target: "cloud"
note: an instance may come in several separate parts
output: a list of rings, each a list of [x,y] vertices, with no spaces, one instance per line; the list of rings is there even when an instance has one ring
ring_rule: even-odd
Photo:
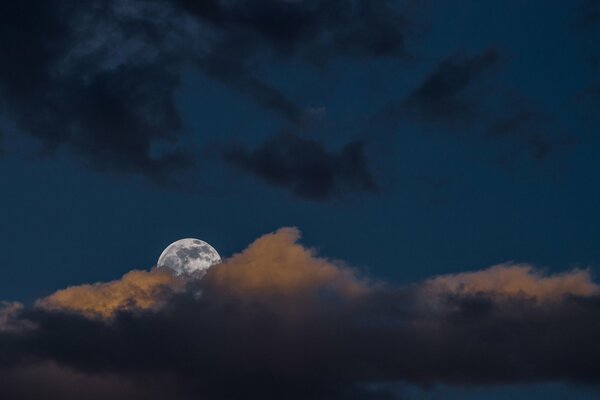
[[[286,228],[259,238],[245,250],[209,270],[204,279],[185,289],[155,292],[160,300],[155,306],[134,308],[132,304],[143,304],[149,292],[137,289],[152,273],[134,272],[115,282],[65,289],[73,295],[56,307],[19,307],[10,322],[26,321],[31,327],[0,331],[0,394],[4,398],[25,398],[39,386],[49,398],[60,398],[66,387],[79,387],[78,398],[98,398],[98,392],[114,398],[145,398],[150,392],[180,399],[286,398],[291,399],[324,398],[339,399],[394,398],[393,392],[382,391],[379,383],[478,385],[564,381],[597,385],[600,381],[600,370],[597,366],[600,307],[599,288],[588,271],[575,270],[558,274],[545,274],[528,265],[501,265],[479,271],[440,276],[406,286],[370,281],[340,262],[324,259],[297,243],[299,236],[297,229]],[[111,315],[91,312],[89,306],[80,306],[79,297],[110,304]],[[128,296],[111,294],[127,288],[134,288]],[[66,298],[58,292],[48,298]],[[113,297],[129,300],[113,302]]]
[[[217,291],[244,297],[270,295],[290,297],[305,296],[316,290],[336,292],[351,297],[368,292],[368,285],[357,278],[356,274],[350,269],[344,268],[338,263],[316,257],[314,252],[296,243],[300,237],[300,232],[294,228],[283,228],[274,233],[265,235],[257,240],[243,252],[235,255],[217,268],[212,269],[207,277],[207,283]]]
[[[169,293],[182,291],[185,287],[185,282],[175,277],[168,272],[164,272],[154,269],[150,271],[133,271],[129,272],[119,279],[111,282],[80,285],[60,290],[47,297],[40,299],[36,302],[36,306],[49,310],[58,310],[74,312],[90,317],[108,317],[119,311],[151,310],[159,308],[164,302]]]
[[[506,88],[505,84],[499,85],[497,73],[503,63],[503,58],[497,49],[491,48],[471,56],[454,55],[442,60],[429,75],[398,104],[392,105],[385,113],[385,119],[394,122],[401,121],[409,121],[420,126],[460,135],[469,134],[479,134],[498,145],[503,142],[512,146],[510,154],[499,157],[505,160],[524,148],[534,160],[543,160],[558,150],[570,148],[575,142],[574,138],[563,129],[562,124],[544,110],[534,101],[525,97],[517,90]]]
[[[415,89],[408,95],[401,107],[402,113],[413,120],[429,123],[440,123],[460,126],[476,117],[478,112],[478,100],[469,90],[473,88],[484,75],[499,64],[500,58],[496,50],[489,49],[482,53],[468,57],[452,56],[440,62],[433,72]]]
[[[258,3],[241,0],[225,1],[212,0],[201,2],[190,0],[177,1],[195,15],[218,26],[240,31],[255,38],[257,42],[265,43],[282,55],[292,54],[298,52],[313,60],[322,62],[333,55],[402,57],[406,52],[406,37],[408,33],[408,22],[404,14],[405,10],[400,8],[391,1],[385,0],[375,2],[368,0],[334,0],[326,2],[315,0],[299,0],[291,1],[265,0]]]
[[[26,329],[31,328],[31,324],[26,321],[20,319],[19,316],[24,309],[24,305],[18,302],[12,302],[0,301],[0,332],[18,332]]]
[[[160,377],[144,382],[135,383],[128,379],[112,374],[92,375],[52,363],[41,363],[34,365],[24,365],[5,371],[0,371],[0,388],[3,394],[9,393],[11,400],[49,399],[74,400],[78,399],[95,400],[111,399],[120,400],[157,400],[167,398],[183,398],[173,383],[169,386],[169,392],[165,392],[165,379]]]
[[[543,300],[560,300],[567,296],[592,296],[600,294],[600,287],[592,281],[589,270],[575,270],[564,274],[545,276],[529,265],[517,264],[502,264],[480,271],[439,276],[425,282],[425,287],[433,292],[445,294],[458,294],[468,296],[483,294],[491,296],[498,296],[517,297],[521,296]]]
[[[546,119],[544,115],[529,109],[523,108],[510,113],[508,116],[500,118],[489,127],[487,133],[490,138],[508,138],[513,137],[525,142],[530,146],[532,156],[536,159],[543,159],[553,150],[556,144],[552,142],[546,136],[547,130],[544,126]]]
[[[577,3],[576,16],[573,22],[574,27],[582,40],[583,47],[586,53],[587,60],[592,67],[597,68],[600,64],[600,47],[595,39],[597,36],[600,25],[600,3],[596,0],[584,0]]]
[[[176,174],[194,168],[196,156],[182,144],[184,132],[174,98],[179,85],[182,68],[190,66],[246,95],[255,102],[297,125],[306,123],[307,114],[280,90],[260,77],[258,56],[265,60],[280,56],[291,57],[297,54],[325,59],[336,56],[401,56],[404,50],[405,26],[402,12],[388,2],[337,0],[331,2],[311,1],[263,1],[257,4],[245,1],[195,1],[131,0],[119,2],[49,0],[42,3],[26,0],[0,3],[0,36],[13,39],[0,42],[0,52],[6,56],[0,68],[0,114],[14,123],[19,133],[26,133],[39,140],[48,155],[63,147],[78,156],[86,166],[101,170],[140,174],[158,182],[171,182]]]
[[[589,29],[598,26],[600,23],[600,6],[597,0],[585,0],[582,4],[579,16],[578,25],[579,29]]]
[[[162,9],[151,3],[128,3],[132,7],[102,4],[97,2],[73,3],[56,0],[41,3],[29,1],[15,3],[3,2],[0,6],[0,35],[15,39],[1,42],[0,53],[10,54],[0,68],[0,111],[16,125],[18,132],[27,133],[38,139],[48,153],[65,146],[81,157],[87,165],[99,169],[143,174],[159,181],[173,172],[188,168],[194,163],[191,155],[178,148],[159,154],[152,154],[151,147],[157,142],[176,143],[180,133],[180,121],[172,98],[179,80],[173,55],[180,51],[167,43],[150,40],[160,32],[171,32],[163,37],[165,41],[183,38],[186,32],[183,27],[173,27],[159,15]]]
[[[583,0],[577,4],[577,14],[573,21],[573,25],[579,40],[580,50],[582,54],[592,71],[592,78],[584,82],[576,96],[580,107],[583,105],[586,115],[591,117],[591,122],[594,127],[598,125],[597,110],[600,103],[600,82],[596,79],[600,70],[600,44],[597,39],[600,34],[600,3],[596,0]],[[594,132],[594,128],[590,129]]]
[[[203,287],[221,295],[225,294],[241,298],[266,297],[289,297],[295,300],[300,297],[305,298],[315,291],[337,293],[346,297],[355,297],[368,292],[369,285],[357,277],[355,271],[344,267],[341,263],[316,257],[313,251],[298,244],[300,233],[296,228],[283,228],[275,232],[262,236],[242,252],[233,256],[220,264],[218,268],[211,268],[203,280]],[[135,270],[112,282],[79,285],[60,290],[36,301],[36,307],[50,311],[61,311],[79,314],[89,318],[108,319],[121,312],[133,312],[156,311],[165,306],[170,298],[189,289],[190,280],[175,276],[169,272],[155,268],[150,271]],[[19,303],[6,303],[0,315],[5,317],[0,319],[8,328],[9,316],[16,314],[23,308]]]
[[[326,201],[353,192],[377,192],[377,186],[367,164],[367,160],[364,154],[364,143],[357,141],[346,144],[339,154],[330,153],[321,143],[291,134],[280,134],[268,140],[260,147],[250,152],[239,145],[229,146],[222,155],[226,161],[239,169],[253,174],[271,185],[287,189],[299,197],[315,201]]]

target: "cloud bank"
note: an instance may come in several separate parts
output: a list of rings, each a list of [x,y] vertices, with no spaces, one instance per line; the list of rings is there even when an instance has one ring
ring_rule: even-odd
[[[600,332],[600,288],[585,269],[548,276],[528,265],[501,265],[479,271],[434,277],[423,282],[401,287],[367,279],[343,263],[318,257],[314,251],[298,244],[299,232],[291,227],[260,237],[245,250],[211,269],[201,281],[186,281],[156,272],[133,271],[113,282],[66,288],[38,301],[33,308],[4,302],[0,318],[0,396],[13,399],[37,397],[42,391],[45,398],[158,398],[166,395],[177,399],[288,398],[394,398],[379,385],[394,383],[468,385],[565,381],[595,385],[600,382],[599,351],[595,343]]]

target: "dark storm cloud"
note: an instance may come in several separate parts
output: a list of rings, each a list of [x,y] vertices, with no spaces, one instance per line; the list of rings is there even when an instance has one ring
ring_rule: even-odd
[[[37,381],[46,389],[46,398],[58,397],[80,382],[79,398],[97,398],[97,386],[115,398],[146,398],[150,386],[153,393],[171,393],[170,398],[235,399],[239,398],[334,399],[393,398],[392,394],[377,388],[379,383],[401,382],[419,384],[477,385],[563,381],[595,385],[600,383],[599,349],[596,343],[600,330],[600,289],[585,270],[546,276],[525,265],[502,265],[475,272],[441,276],[405,288],[366,281],[338,263],[316,257],[314,252],[297,245],[298,231],[287,228],[258,239],[244,251],[209,271],[203,280],[183,291],[155,291],[155,295],[162,305],[157,308],[135,307],[137,293],[133,289],[109,315],[81,313],[81,296],[64,297],[70,291],[95,293],[95,306],[103,310],[101,302],[112,298],[111,289],[124,287],[120,281],[68,289],[57,293],[63,301],[58,307],[48,308],[44,302],[32,309],[12,304],[0,328],[0,394],[5,398],[23,398]],[[134,278],[147,282],[156,272],[137,272]],[[131,275],[126,286],[134,288]],[[51,382],[43,377],[62,377]]]
[[[252,174],[275,186],[287,189],[297,196],[316,201],[324,201],[351,192],[377,192],[377,186],[368,167],[364,151],[364,142],[352,142],[344,146],[339,154],[331,153],[320,142],[302,138],[292,134],[281,134],[270,139],[257,149],[249,151],[238,145],[231,146],[224,151],[223,157],[227,162],[236,167]]]
[[[297,125],[306,124],[307,114],[283,93],[259,77],[258,68],[271,56],[292,56],[301,53],[305,59],[327,59],[336,55],[371,56],[401,56],[404,50],[404,23],[400,12],[388,2],[339,0],[333,1],[179,1],[73,2],[56,0],[40,1],[0,2],[0,53],[4,59],[0,66],[0,112],[15,123],[19,132],[25,132],[38,139],[49,153],[64,146],[81,157],[85,163],[95,168],[143,174],[161,181],[173,173],[193,166],[195,157],[177,146],[183,132],[173,97],[178,86],[182,67],[192,65],[217,80],[245,94],[261,105]]]

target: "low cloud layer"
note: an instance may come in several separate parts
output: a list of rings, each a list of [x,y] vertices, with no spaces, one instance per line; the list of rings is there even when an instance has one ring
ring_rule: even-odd
[[[600,332],[597,321],[600,316],[600,289],[587,270],[575,270],[549,276],[528,265],[501,265],[478,271],[434,277],[423,282],[401,287],[370,280],[338,261],[324,259],[298,243],[299,232],[291,227],[260,237],[244,251],[213,267],[201,281],[186,281],[156,272],[133,271],[119,280],[105,284],[84,285],[59,291],[29,307],[6,302],[0,315],[0,396],[13,399],[25,398],[42,389],[46,398],[159,398],[166,395],[178,399],[292,398],[394,398],[394,394],[382,389],[381,383],[473,385],[567,381],[594,385],[600,383],[599,352],[595,343]]]

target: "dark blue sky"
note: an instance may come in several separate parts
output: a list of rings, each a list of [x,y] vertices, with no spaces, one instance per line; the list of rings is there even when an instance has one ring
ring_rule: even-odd
[[[306,242],[327,256],[345,260],[377,278],[406,282],[445,272],[477,269],[512,260],[560,270],[573,265],[594,267],[600,264],[598,190],[595,179],[600,166],[597,156],[598,102],[590,93],[599,75],[591,60],[596,30],[579,26],[586,5],[578,2],[431,2],[411,7],[406,57],[363,57],[335,56],[324,66],[313,66],[297,56],[258,62],[257,75],[304,109],[316,110],[311,122],[299,127],[246,95],[190,66],[182,70],[174,98],[184,132],[180,140],[198,154],[197,168],[177,174],[181,187],[173,188],[151,183],[138,173],[104,172],[84,167],[86,163],[65,145],[49,155],[14,126],[10,113],[5,113],[5,152],[1,160],[0,181],[5,189],[0,226],[4,275],[0,287],[0,297],[27,300],[65,285],[114,278],[132,268],[150,268],[165,245],[181,237],[200,237],[212,243],[226,257],[241,250],[257,236],[283,226],[299,226]],[[226,164],[221,157],[222,147],[236,141],[255,149],[269,137],[284,132],[319,142],[333,154],[349,141],[362,140],[377,192],[349,192],[324,201],[304,198]],[[461,101],[470,110],[455,117],[425,115],[429,120],[398,117],[400,105],[449,57],[463,64],[489,50],[496,53],[493,67],[471,80]],[[527,113],[536,116],[502,133],[490,133],[496,123]],[[533,140],[548,141],[547,150],[536,156]]]
[[[167,244],[184,237],[198,237],[210,243],[226,258],[242,250],[257,237],[285,226],[297,226],[303,234],[302,242],[327,257],[342,260],[375,280],[410,283],[440,274],[479,270],[502,262],[523,262],[554,272],[588,266],[596,277],[600,267],[600,191],[598,183],[600,139],[600,4],[596,1],[393,1],[382,11],[373,3],[355,15],[324,18],[325,12],[263,14],[260,7],[220,13],[191,0],[169,2],[177,24],[156,17],[151,6],[142,18],[125,4],[111,16],[102,7],[92,8],[90,23],[79,26],[75,38],[56,20],[53,5],[43,5],[31,18],[2,4],[0,37],[23,31],[23,37],[0,44],[5,62],[0,61],[0,184],[3,188],[0,211],[1,299],[29,302],[65,286],[115,279],[133,269],[150,269]],[[408,398],[538,398],[589,398],[591,391],[560,384],[484,389],[408,389]],[[63,7],[70,21],[79,21],[81,9]]]

